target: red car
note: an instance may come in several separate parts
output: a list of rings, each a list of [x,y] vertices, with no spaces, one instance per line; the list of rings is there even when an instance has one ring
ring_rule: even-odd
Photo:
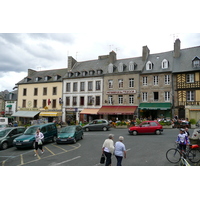
[[[144,134],[148,133],[151,134],[155,134],[160,135],[161,133],[162,131],[163,133],[163,129],[162,125],[161,125],[156,121],[144,121],[138,126],[134,126],[129,128],[129,134],[134,135],[140,134]]]

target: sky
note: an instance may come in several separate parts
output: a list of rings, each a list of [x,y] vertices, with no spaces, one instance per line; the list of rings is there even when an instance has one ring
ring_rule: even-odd
[[[150,53],[159,53],[173,50],[174,40],[179,37],[181,41],[181,49],[200,45],[200,33],[154,33],[150,34],[129,32],[130,33],[102,33],[102,34],[90,33],[0,33],[0,91],[6,90],[10,91],[14,88],[16,83],[27,76],[28,69],[32,69],[38,71],[43,70],[67,68],[67,62],[68,56],[72,56],[78,61],[92,60],[97,59],[99,55],[107,55],[110,51],[114,50],[117,54],[118,59],[142,56],[142,47],[147,45],[150,50]]]

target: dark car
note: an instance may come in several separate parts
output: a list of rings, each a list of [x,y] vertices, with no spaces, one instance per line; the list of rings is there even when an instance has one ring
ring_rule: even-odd
[[[44,136],[44,142],[49,141],[55,142],[57,137],[57,128],[55,124],[56,123],[49,123],[47,124],[40,124],[31,126],[25,131],[23,135],[20,136],[13,140],[13,146],[14,146],[19,149],[19,148],[30,147],[34,148],[35,146],[35,139],[36,129],[37,131],[38,127],[43,134]]]
[[[98,120],[94,120],[90,123],[84,126],[83,129],[85,131],[94,131],[99,130],[106,131],[110,129],[110,124],[107,120],[103,119],[96,119]]]
[[[58,136],[56,140],[57,145],[58,144],[65,143],[76,143],[77,140],[83,139],[83,133],[84,135],[82,127],[78,125],[74,125],[76,126],[68,126],[63,128],[59,131]]]
[[[161,125],[156,121],[146,121],[142,122],[139,126],[134,126],[129,128],[129,134],[133,135],[142,134],[155,134],[159,135],[163,132],[163,128],[162,125]]]
[[[17,137],[23,134],[26,129],[25,127],[8,127],[10,128],[5,128],[1,130],[0,131],[0,148],[4,150],[5,149],[6,149],[11,146],[13,146],[13,140]]]

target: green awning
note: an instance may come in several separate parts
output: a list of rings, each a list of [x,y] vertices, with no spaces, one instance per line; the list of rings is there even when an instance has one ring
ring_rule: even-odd
[[[144,110],[170,110],[172,106],[172,104],[170,103],[140,103],[139,108],[139,109]]]
[[[12,106],[13,105],[8,105],[5,107],[11,108]]]

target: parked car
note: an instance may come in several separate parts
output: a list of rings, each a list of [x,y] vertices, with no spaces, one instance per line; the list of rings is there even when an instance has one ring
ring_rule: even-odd
[[[76,143],[77,140],[83,139],[83,128],[81,126],[77,125],[73,126],[68,126],[63,128],[59,131],[58,136],[56,140],[57,145],[58,144],[65,143]]]
[[[40,131],[44,134],[44,138],[43,142],[50,141],[55,142],[57,137],[57,132],[58,134],[57,128],[55,124],[56,123],[49,123],[47,124],[43,124],[30,126],[24,133],[24,134],[19,137],[16,138],[13,142],[13,146],[14,146],[19,149],[19,148],[30,147],[34,148],[35,146],[35,137],[36,131],[39,127],[40,129]]]
[[[139,126],[134,126],[129,128],[129,134],[133,135],[142,134],[155,134],[159,135],[163,132],[163,128],[162,125],[161,125],[156,121],[146,121],[142,122]]]
[[[90,123],[84,126],[83,129],[85,131],[94,131],[99,130],[106,131],[110,129],[110,124],[107,120],[103,119],[96,119],[98,120],[94,120]]]
[[[13,145],[13,140],[17,137],[23,134],[26,129],[25,127],[8,127],[10,128],[5,128],[1,130],[0,131],[0,148],[4,150]]]

